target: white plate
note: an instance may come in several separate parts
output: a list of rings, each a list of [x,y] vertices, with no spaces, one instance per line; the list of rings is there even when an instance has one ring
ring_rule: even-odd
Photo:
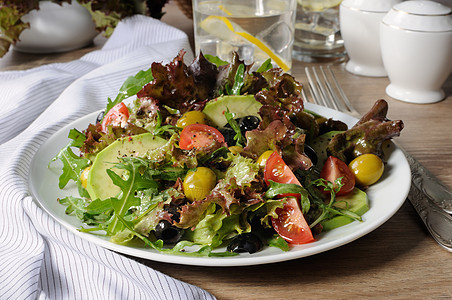
[[[115,244],[109,241],[108,237],[79,232],[81,223],[76,217],[65,215],[65,207],[57,202],[57,198],[62,198],[69,195],[77,196],[78,194],[75,184],[69,186],[63,190],[58,189],[58,178],[61,172],[61,164],[57,162],[52,163],[49,168],[49,162],[69,141],[67,136],[70,129],[75,128],[82,130],[86,128],[88,124],[94,122],[99,112],[95,112],[80,119],[59,130],[44,143],[37,152],[32,162],[30,172],[30,190],[43,209],[64,226],[77,235],[103,247],[128,255],[162,262],[202,266],[237,266],[254,265],[278,262],[300,258],[323,252],[351,242],[373,231],[394,215],[406,199],[409,190],[411,177],[409,165],[401,151],[392,144],[387,150],[390,154],[384,174],[378,183],[370,187],[367,191],[369,197],[370,207],[369,211],[363,215],[363,222],[355,222],[328,232],[320,234],[315,242],[304,245],[298,245],[285,252],[273,247],[268,247],[257,253],[251,254],[246,253],[231,257],[193,257],[163,254],[157,251],[141,247],[132,247]],[[306,108],[325,116],[341,120],[351,126],[358,120],[340,112],[307,103]]]

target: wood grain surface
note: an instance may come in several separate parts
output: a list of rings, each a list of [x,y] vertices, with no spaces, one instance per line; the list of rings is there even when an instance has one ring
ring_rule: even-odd
[[[367,235],[342,247],[312,256],[290,261],[265,265],[242,267],[199,267],[162,263],[146,260],[139,260],[144,264],[171,276],[205,289],[220,299],[346,299],[355,298],[426,299],[452,299],[452,254],[439,247],[429,234],[410,203],[406,201],[397,213],[379,228]],[[402,146],[448,186],[452,188],[452,76],[445,85],[447,99],[439,103],[426,105],[411,104],[395,100],[384,94],[389,78],[374,78],[357,76],[346,72],[343,63],[332,66],[334,71],[353,105],[362,113],[366,112],[377,99],[384,98],[389,102],[389,119],[403,119],[405,127],[397,141]],[[48,63],[70,61],[102,46],[106,39],[99,36],[93,45],[76,51],[51,55],[25,54],[11,50],[6,56],[0,59],[0,70],[22,70]],[[192,21],[184,16],[173,2],[165,6],[166,14],[162,20],[188,33],[193,46],[193,30]],[[303,69],[306,64],[294,61],[292,73],[299,82],[306,84],[306,78]]]

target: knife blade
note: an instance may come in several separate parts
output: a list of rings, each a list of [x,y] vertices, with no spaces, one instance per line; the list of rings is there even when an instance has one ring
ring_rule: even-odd
[[[411,169],[412,178],[412,182],[408,196],[409,201],[410,201],[432,236],[438,244],[452,253],[452,216],[446,212],[451,208],[452,199],[450,190],[413,158],[405,153]]]

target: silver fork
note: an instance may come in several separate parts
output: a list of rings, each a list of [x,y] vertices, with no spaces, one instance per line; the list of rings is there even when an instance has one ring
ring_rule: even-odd
[[[410,166],[412,178],[410,190],[408,198],[421,218],[434,239],[440,245],[448,251],[452,252],[452,217],[448,214],[452,214],[452,191],[442,183],[416,160],[399,146],[405,155]],[[354,109],[331,69],[329,65],[325,69],[323,66],[307,68],[306,66],[305,71],[309,85],[310,96],[309,98],[304,90],[302,95],[305,99],[312,100],[313,103],[343,112],[359,118],[360,114]]]

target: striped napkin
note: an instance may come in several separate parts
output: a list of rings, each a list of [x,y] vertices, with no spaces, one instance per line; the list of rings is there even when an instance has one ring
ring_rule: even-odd
[[[102,49],[90,53],[75,61],[48,65],[24,71],[0,72],[0,175],[0,299],[215,299],[212,295],[197,287],[172,278],[126,257],[91,243],[75,235],[55,221],[36,204],[28,189],[28,178],[30,162],[38,149],[50,136],[63,126],[91,112],[104,108],[108,97],[114,97],[125,79],[143,69],[147,69],[153,61],[170,62],[182,48],[188,52],[185,56],[189,64],[193,58],[187,36],[182,32],[157,20],[142,16],[135,16],[122,21]]]

